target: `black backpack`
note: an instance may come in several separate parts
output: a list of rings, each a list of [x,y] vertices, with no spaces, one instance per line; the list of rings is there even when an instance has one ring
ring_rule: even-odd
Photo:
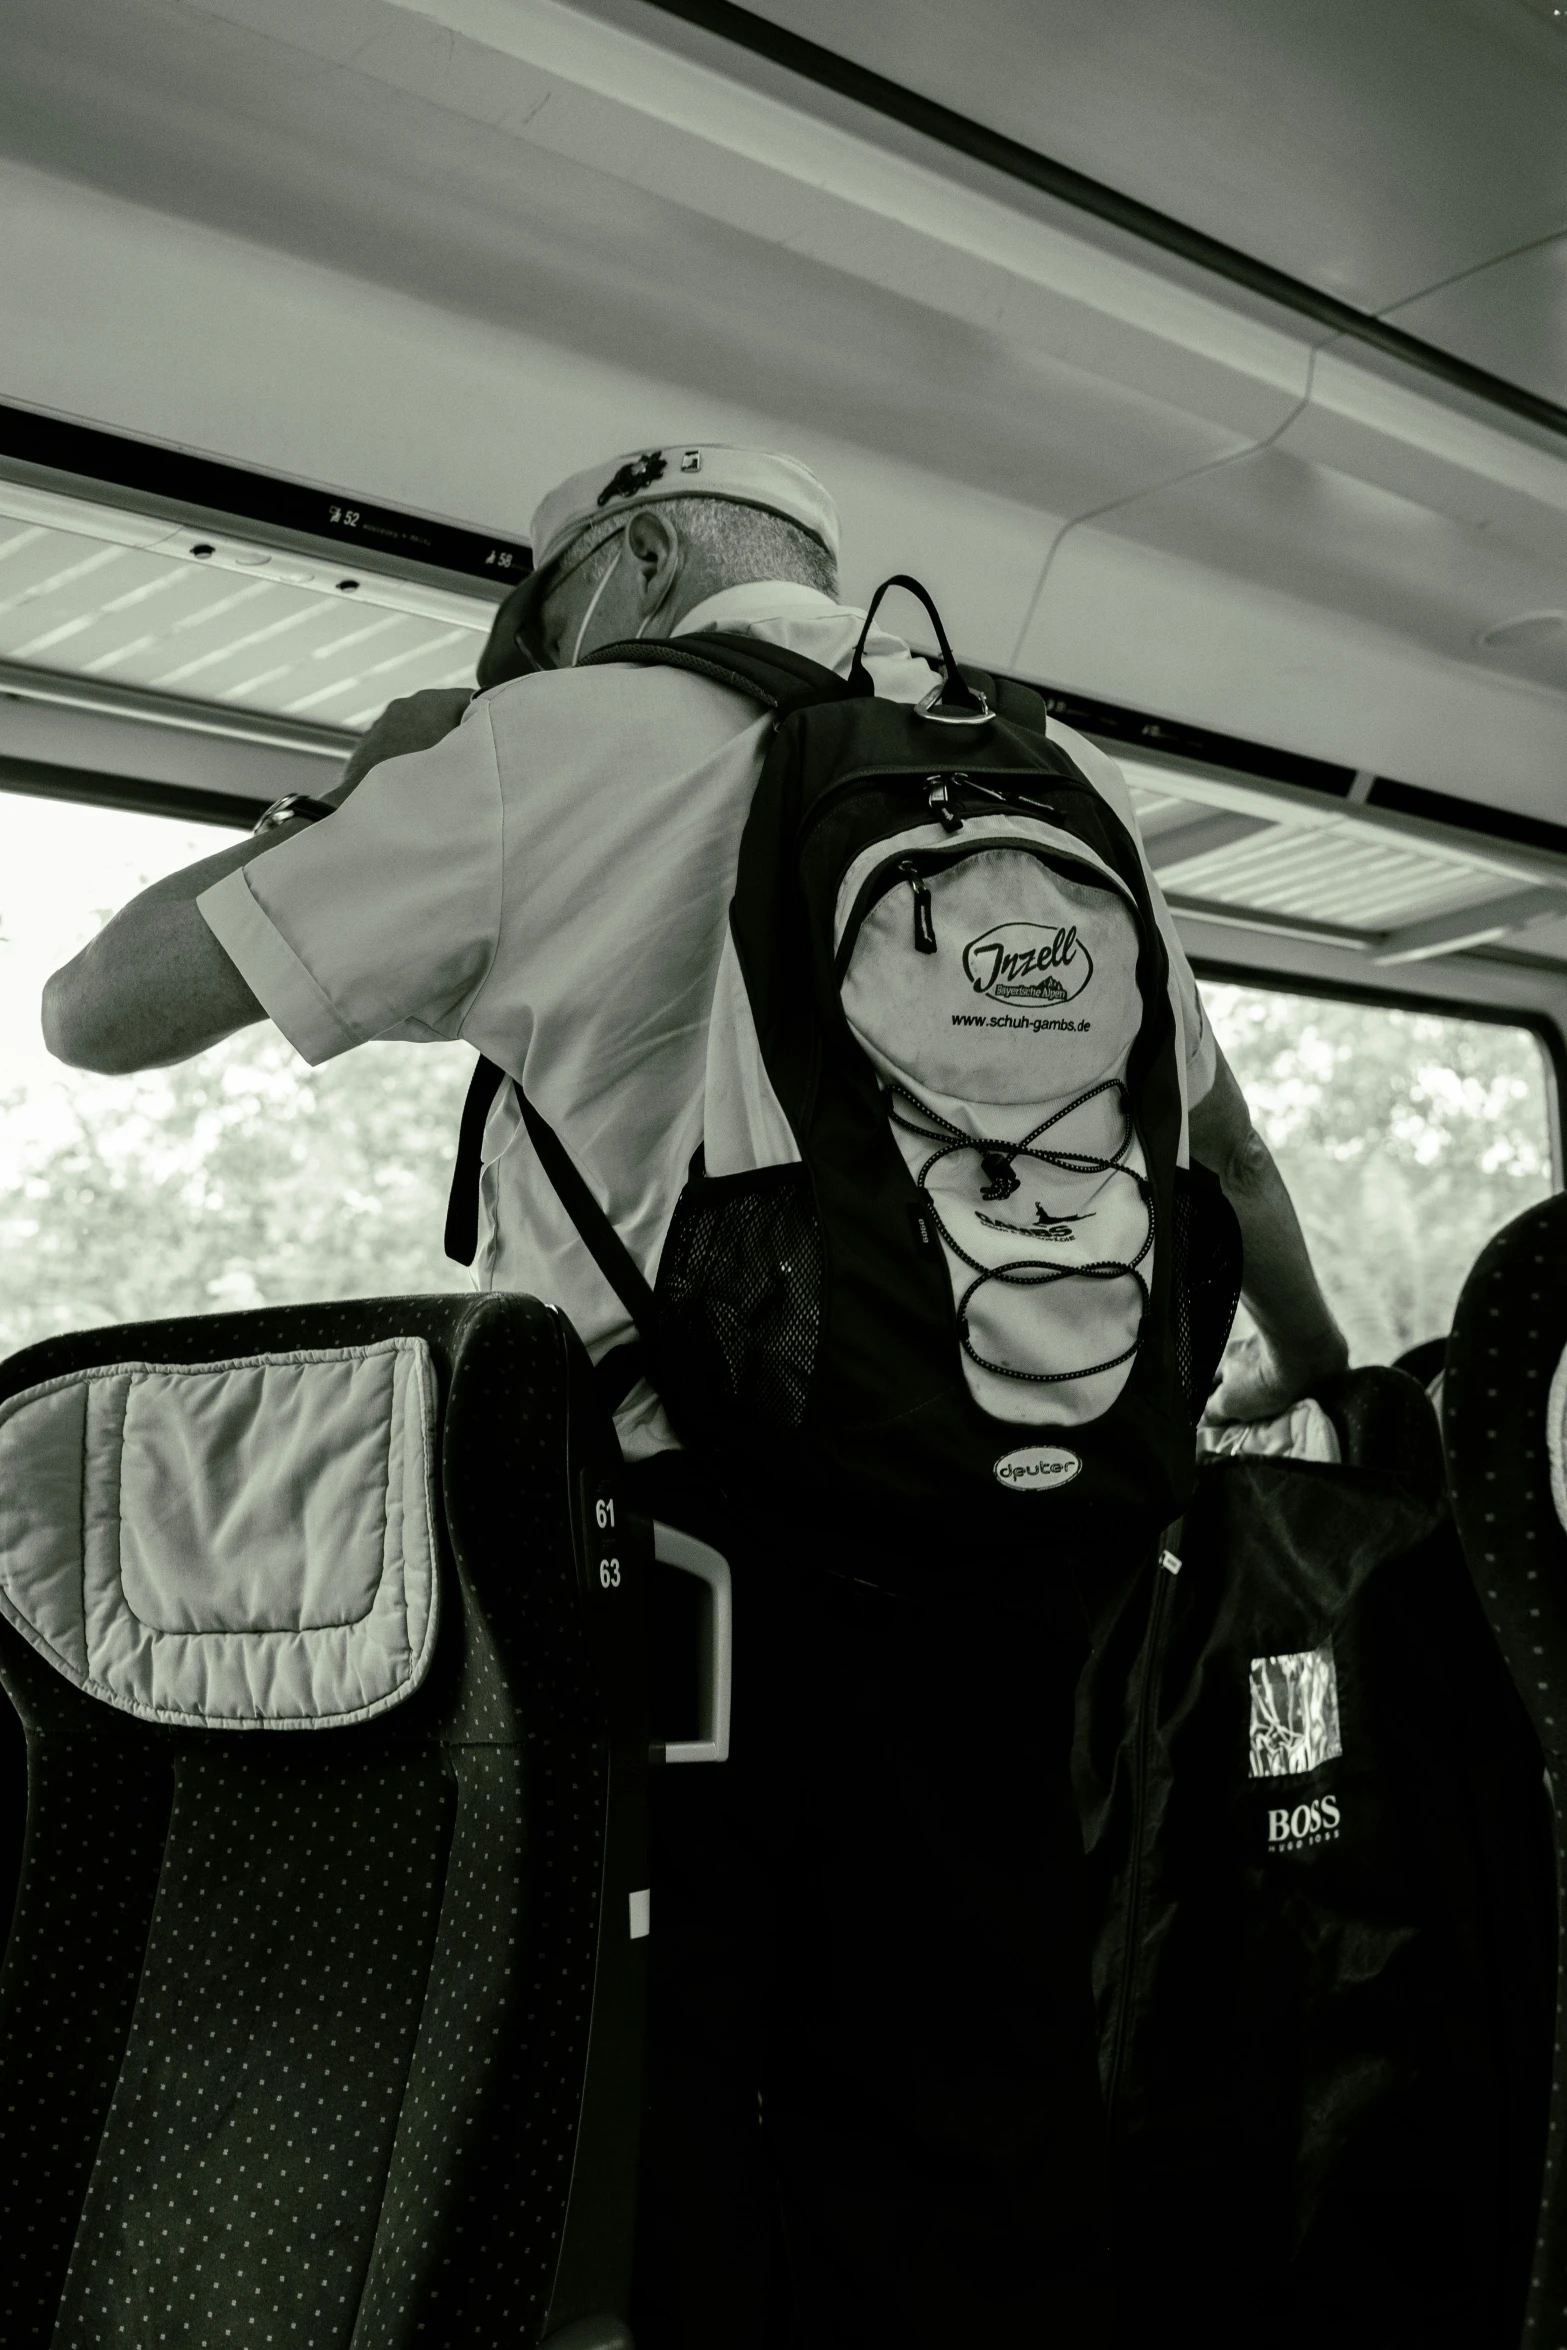
[[[676,1206],[650,1289],[551,1129],[516,1090],[541,1165],[641,1335],[598,1366],[612,1404],[646,1372],[688,1448],[728,1467],[759,1468],[795,1495],[861,1495],[922,1510],[949,1504],[1080,1533],[1111,1519],[1150,1534],[1179,1514],[1191,1486],[1194,1426],[1227,1335],[1239,1285],[1239,1235],[1216,1181],[1178,1163],[1182,1102],[1166,953],[1135,838],[1046,730],[1044,704],[1031,689],[957,669],[935,608],[917,583],[901,578],[932,614],[946,673],[919,706],[876,698],[862,657],[879,590],[847,680],[789,650],[723,632],[605,647],[591,661],[679,666],[768,704],[777,723],[746,822],[709,1036],[705,1137]],[[475,1254],[479,1139],[502,1072],[481,1061],[466,1108],[446,1246],[463,1263]]]

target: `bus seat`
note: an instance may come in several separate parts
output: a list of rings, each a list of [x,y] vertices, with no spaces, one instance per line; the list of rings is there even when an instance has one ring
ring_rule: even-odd
[[[1111,2119],[1122,2343],[1190,2330],[1211,2350],[1238,2350],[1262,2329],[1287,2350],[1324,2340],[1354,2350],[1516,2350],[1543,2151],[1554,1976],[1553,1902],[1538,1750],[1484,1629],[1445,1507],[1439,1434],[1427,1397],[1401,1372],[1375,1367],[1325,1382],[1315,1399],[1335,1435],[1338,1460],[1265,1449],[1206,1454],[1174,1567],[1151,1569],[1102,1620],[1081,1690],[1077,1768],[1091,1891],[1102,2065]]]
[[[1559,1194],[1517,1216],[1483,1250],[1461,1291],[1447,1357],[1443,1410],[1454,1514],[1481,1605],[1541,1746],[1552,1801],[1556,1880],[1567,1893],[1567,1842],[1559,1798],[1567,1778],[1567,1499],[1561,1477],[1567,1350],[1567,1197]],[[1532,2273],[1529,2340],[1561,2341],[1567,2294],[1567,2202],[1561,2165],[1567,2081],[1558,2055],[1551,2087],[1548,2149]]]
[[[115,2342],[449,2345],[449,2350],[627,2350],[647,1908],[644,1546],[621,1512],[619,1455],[575,1333],[534,1299],[493,1295],[395,1299],[206,1316],[57,1337],[0,1365],[0,1680],[26,1731],[31,1803],[15,1918],[0,1977],[0,2337],[10,2350]]]
[[[19,1716],[0,1689],[0,1961],[8,1937],[20,1873],[27,1809],[27,1762],[25,1736]]]
[[[1420,1342],[1395,1358],[1393,1367],[1402,1370],[1417,1381],[1431,1396],[1437,1388],[1443,1373],[1448,1339],[1444,1336]]]

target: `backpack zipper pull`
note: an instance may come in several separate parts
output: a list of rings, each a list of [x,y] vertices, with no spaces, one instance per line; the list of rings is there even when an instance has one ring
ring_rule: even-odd
[[[946,832],[953,833],[963,828],[963,819],[951,804],[951,789],[953,782],[967,782],[967,777],[958,772],[950,777],[940,774],[927,776],[927,798],[930,809],[939,818]]]
[[[900,863],[897,870],[910,884],[914,898],[914,944],[916,951],[925,954],[934,954],[939,950],[934,928],[931,896],[924,878],[911,858]]]

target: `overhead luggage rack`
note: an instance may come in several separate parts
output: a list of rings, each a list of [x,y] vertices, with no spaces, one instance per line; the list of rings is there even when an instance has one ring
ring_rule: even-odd
[[[1112,745],[1121,759],[1152,865],[1173,910],[1196,924],[1319,942],[1357,957],[1367,975],[1505,941],[1567,967],[1567,854],[1383,810],[1360,796],[1341,799],[1280,782],[1197,771],[1187,762],[1156,763]]]
[[[498,599],[530,566],[526,544],[373,504],[348,492],[291,482],[27,411],[0,406],[0,788],[244,825],[287,789],[319,792],[387,701],[425,689],[468,687]]]
[[[15,671],[35,666],[53,680],[69,677],[358,733],[395,695],[471,682],[475,658],[493,617],[492,599],[385,575],[327,551],[315,560],[230,533],[219,534],[25,485],[0,481],[0,655],[7,667],[5,691],[28,690]]]
[[[0,788],[171,812],[242,827],[284,790],[318,791],[387,702],[418,691],[469,686],[499,598],[531,563],[526,546],[90,429],[0,406]],[[1366,983],[1476,949],[1567,969],[1567,829],[1430,793],[1046,688],[1049,707],[1121,760],[1156,873],[1196,952],[1221,958],[1270,939],[1320,954]]]

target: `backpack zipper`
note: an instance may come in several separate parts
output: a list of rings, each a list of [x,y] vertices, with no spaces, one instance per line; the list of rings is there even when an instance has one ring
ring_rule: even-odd
[[[972,847],[954,842],[951,847],[925,849],[916,857],[890,857],[875,866],[862,884],[846,920],[834,960],[834,979],[841,988],[858,934],[870,912],[900,880],[907,880],[914,891],[914,950],[927,955],[938,951],[933,915],[933,903],[925,874],[944,871],[972,856],[1000,848],[1035,857],[1053,871],[1069,865],[1110,896],[1119,892],[1135,910],[1135,903],[1117,875],[1103,873],[1087,857],[1077,858],[1025,838],[1010,839],[985,836]]]
[[[939,950],[934,928],[931,894],[923,875],[913,859],[904,859],[896,867],[898,874],[909,882],[913,893],[913,943],[916,951],[923,954],[934,954]]]
[[[948,833],[954,833],[962,829],[964,820],[952,804],[952,788],[957,785],[969,785],[970,779],[966,771],[952,771],[950,775],[938,773],[927,776],[927,805]]]
[[[1116,2106],[1125,2069],[1141,1921],[1148,1779],[1154,1702],[1160,1675],[1159,1648],[1174,1580],[1161,1561],[1155,1565],[1155,1581],[1144,1644],[1133,1739],[1132,1807],[1133,1815],[1122,1967],[1118,1983],[1105,2095],[1107,2123],[1113,2134]]]
[[[941,785],[948,812],[943,816],[941,803],[930,803],[946,829],[957,831],[964,820],[950,804],[952,786],[975,790],[1005,806],[1025,807],[1031,812],[1059,820],[1059,810],[1045,802],[1027,800],[976,784],[968,771],[914,771],[907,768],[867,768],[841,776],[817,798],[799,824],[796,835],[796,853],[800,853],[819,819],[844,796],[874,784],[926,787],[927,799],[934,786]],[[986,771],[998,777],[1071,786],[1072,778],[1045,779],[1037,767]]]

